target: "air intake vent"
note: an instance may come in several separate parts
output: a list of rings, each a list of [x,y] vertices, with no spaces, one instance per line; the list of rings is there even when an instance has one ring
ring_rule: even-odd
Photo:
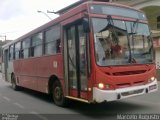
[[[131,75],[145,73],[147,71],[145,70],[139,70],[137,71],[129,71],[121,72],[117,72],[113,73],[113,75],[118,76]]]

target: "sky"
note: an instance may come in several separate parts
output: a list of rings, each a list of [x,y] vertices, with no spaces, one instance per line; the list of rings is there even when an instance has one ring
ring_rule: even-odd
[[[37,11],[39,10],[42,11],[47,14],[50,18],[54,19],[59,16],[52,13],[47,13],[47,10],[52,11],[56,11],[61,9],[75,2],[80,1],[78,0],[0,0],[0,40],[4,40],[5,37],[3,36],[7,36],[7,39],[10,40],[14,40],[19,37],[32,30],[50,21],[50,20],[47,16],[42,13],[38,13]]]

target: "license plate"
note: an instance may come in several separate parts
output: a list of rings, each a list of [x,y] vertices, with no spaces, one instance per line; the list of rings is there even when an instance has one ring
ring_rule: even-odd
[[[149,86],[149,90],[152,90],[157,88],[157,85],[151,85],[153,86]]]

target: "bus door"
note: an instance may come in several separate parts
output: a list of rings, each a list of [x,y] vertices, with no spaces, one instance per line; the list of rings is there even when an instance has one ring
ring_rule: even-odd
[[[5,80],[8,81],[8,67],[9,57],[8,50],[7,48],[4,52],[4,70],[5,76]]]
[[[77,97],[83,99],[87,99],[87,87],[88,83],[87,78],[87,61],[86,38],[86,33],[84,33],[82,22],[77,22],[77,23],[67,26],[65,30],[65,39],[66,37],[64,44],[66,46],[64,51],[65,61],[65,76],[67,76],[67,78],[65,77],[68,89],[68,93],[67,94],[72,97]]]

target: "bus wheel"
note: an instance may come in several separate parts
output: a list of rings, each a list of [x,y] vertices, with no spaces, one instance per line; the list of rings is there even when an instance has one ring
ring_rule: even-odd
[[[12,87],[14,90],[18,90],[18,85],[17,87],[16,82],[15,75],[12,75],[11,81]]]
[[[59,81],[55,81],[53,84],[53,90],[52,94],[53,98],[55,104],[59,106],[65,106],[65,100],[63,92],[61,85]]]

